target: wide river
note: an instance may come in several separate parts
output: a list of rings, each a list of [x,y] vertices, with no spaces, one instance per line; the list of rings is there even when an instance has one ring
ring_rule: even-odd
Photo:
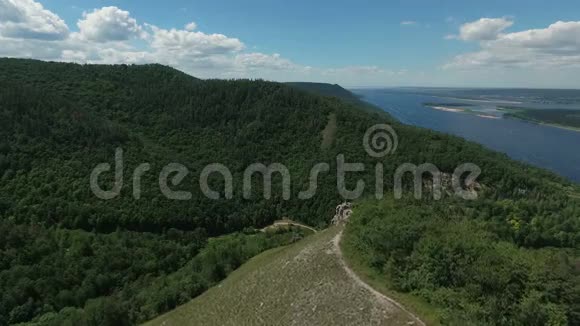
[[[352,91],[367,101],[383,109],[402,122],[406,124],[418,126],[458,136],[481,144],[491,149],[505,153],[512,158],[543,168],[548,169],[573,181],[580,182],[580,132],[568,130],[510,119],[493,119],[483,118],[472,114],[448,112],[427,108],[422,103],[433,102],[446,102],[439,97],[398,91],[357,89]]]

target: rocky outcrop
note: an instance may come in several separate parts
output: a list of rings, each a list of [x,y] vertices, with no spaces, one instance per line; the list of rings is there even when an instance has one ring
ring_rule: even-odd
[[[425,179],[423,181],[423,190],[430,194],[435,190],[440,190],[443,196],[447,196],[450,197],[455,196],[459,196],[462,194],[457,190],[462,190],[470,194],[476,198],[478,193],[484,188],[481,184],[476,181],[463,180],[464,184],[459,189],[455,189],[453,185],[453,181],[454,175],[448,173],[442,172],[440,175],[440,183],[434,185],[433,178]]]
[[[345,223],[350,217],[352,213],[352,204],[349,202],[345,202],[341,204],[340,204],[336,207],[336,211],[335,215],[332,219],[331,223],[334,225],[337,225]]]

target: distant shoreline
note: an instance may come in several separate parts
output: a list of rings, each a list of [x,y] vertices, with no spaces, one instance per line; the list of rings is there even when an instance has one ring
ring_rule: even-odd
[[[559,124],[540,121],[516,115],[506,114],[508,115],[504,115],[505,120],[506,119],[513,119],[522,121],[534,124],[539,125],[547,126],[571,131],[580,132],[580,128],[578,127],[568,126]]]
[[[544,122],[530,119],[522,118],[523,117],[509,115],[504,118],[509,119],[513,119],[523,121],[534,124],[539,125],[557,128],[560,129],[564,129],[577,132],[580,132],[580,128],[562,125],[561,125],[554,123]]]
[[[514,104],[523,104],[523,102],[506,100],[482,100],[465,98],[449,97],[441,97],[441,98],[457,100],[466,101],[476,102],[483,103],[495,103]]]
[[[433,109],[442,111],[451,112],[465,112],[465,109],[459,108],[452,108],[441,106],[426,106]]]
[[[490,119],[501,119],[501,117],[496,116],[477,112],[466,108],[460,107],[460,104],[455,104],[451,105],[449,104],[445,104],[437,105],[429,103],[425,103],[424,106],[433,109],[441,111],[457,113],[467,113],[475,115],[481,118]]]
[[[533,117],[528,116],[530,109],[520,108],[502,107],[498,107],[498,111],[504,112],[503,117],[507,119],[514,119],[540,125],[548,126],[556,128],[568,130],[578,132],[580,132],[580,127],[578,127],[540,120]]]
[[[477,114],[478,117],[489,119],[494,119],[498,120],[502,118],[501,117],[490,115],[481,114]]]
[[[497,110],[504,113],[502,116],[498,116],[477,112],[466,108],[462,108],[460,104],[443,104],[438,105],[434,103],[423,103],[423,106],[432,109],[440,111],[456,113],[466,113],[478,116],[480,118],[497,120],[502,119],[514,119],[530,123],[568,130],[578,132],[580,132],[580,127],[576,127],[549,122],[542,121],[526,116],[526,109],[516,109],[508,107],[498,107]],[[470,106],[468,103],[466,106]]]

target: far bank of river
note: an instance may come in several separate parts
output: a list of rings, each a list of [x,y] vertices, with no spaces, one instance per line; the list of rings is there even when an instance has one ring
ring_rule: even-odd
[[[580,132],[557,127],[533,123],[516,119],[503,119],[489,118],[484,116],[495,114],[481,111],[476,114],[464,114],[426,108],[423,103],[441,102],[441,99],[433,96],[416,94],[399,90],[379,89],[358,89],[353,91],[365,100],[387,111],[401,122],[459,136],[486,146],[494,150],[505,153],[514,159],[553,171],[576,182],[580,182],[580,152],[578,148],[580,141]]]

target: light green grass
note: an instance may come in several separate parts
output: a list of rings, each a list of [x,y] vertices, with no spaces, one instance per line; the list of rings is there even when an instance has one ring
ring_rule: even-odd
[[[332,147],[336,137],[337,125],[337,119],[336,114],[330,114],[328,118],[328,122],[326,126],[322,132],[322,139],[321,149],[323,150],[327,150]]]
[[[384,304],[368,291],[353,281],[343,268],[336,252],[333,240],[340,230],[337,226],[308,237],[301,241],[292,245],[267,251],[255,257],[234,272],[223,282],[192,301],[146,324],[151,325],[280,325],[406,325],[412,321],[411,317],[393,305]]]

